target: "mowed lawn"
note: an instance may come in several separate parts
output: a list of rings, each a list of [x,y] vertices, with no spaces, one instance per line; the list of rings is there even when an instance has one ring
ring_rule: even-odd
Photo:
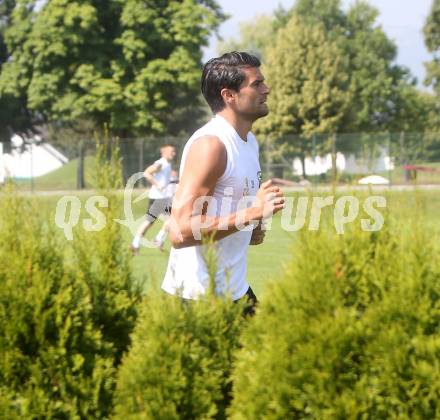
[[[283,274],[284,267],[290,264],[294,250],[293,246],[299,239],[299,232],[287,232],[282,228],[280,215],[276,215],[271,224],[271,228],[267,233],[263,244],[249,247],[248,266],[248,281],[260,297],[271,280],[275,280]],[[388,213],[380,210],[384,215],[386,224],[388,218],[398,219],[404,228],[407,220],[416,216],[420,222],[429,225],[433,235],[440,235],[440,191],[427,191],[418,190],[411,192],[372,192],[354,193],[359,198],[361,207],[365,198],[369,195],[382,195],[386,197]],[[164,253],[156,249],[142,248],[139,255],[132,257],[132,269],[136,278],[144,280],[147,290],[153,285],[158,286],[162,281],[166,268],[170,246],[167,240]],[[56,206],[60,196],[37,196],[39,206],[50,211],[50,219],[54,223]],[[295,193],[288,194],[289,197],[308,196],[309,200],[309,214],[312,197],[324,197],[332,193],[314,191],[313,192]],[[143,200],[133,204],[133,213],[136,219],[142,216],[147,204],[147,200]],[[127,250],[133,236],[127,228],[123,227],[122,229],[127,248]],[[152,239],[159,229],[162,222],[158,221],[147,234],[147,238]],[[89,195],[83,193],[78,195],[83,204]],[[89,217],[85,211],[83,206],[81,213],[82,217]],[[333,209],[329,208],[327,213],[331,218]],[[356,220],[351,223],[360,223],[360,215]],[[296,201],[292,212],[295,216]],[[337,195],[349,195],[348,191]],[[73,190],[70,195],[77,195]],[[59,235],[63,235],[61,228]]]
[[[275,217],[271,231],[267,232],[265,240],[263,244],[249,247],[248,262],[248,280],[255,292],[260,293],[262,292],[269,279],[278,277],[282,274],[284,265],[289,261],[292,250],[292,244],[296,235],[282,230],[279,217]],[[156,282],[160,283],[165,273],[170,245],[167,240],[164,253],[156,249],[142,248],[139,255],[133,257],[133,269],[136,276],[140,277],[144,276]],[[160,226],[155,226],[147,233],[147,237],[152,239]],[[127,245],[129,239],[127,236]]]

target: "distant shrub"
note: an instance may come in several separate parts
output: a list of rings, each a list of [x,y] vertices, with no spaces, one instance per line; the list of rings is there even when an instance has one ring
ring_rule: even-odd
[[[304,232],[294,251],[294,260],[284,279],[270,287],[257,316],[245,333],[233,376],[234,398],[229,414],[232,419],[275,419],[298,418],[324,419],[347,418],[437,418],[439,414],[440,378],[438,363],[440,352],[440,266],[436,241],[420,221],[408,225],[393,223],[388,219],[385,227],[379,232],[362,232],[356,228],[339,237],[325,230],[317,232]]]

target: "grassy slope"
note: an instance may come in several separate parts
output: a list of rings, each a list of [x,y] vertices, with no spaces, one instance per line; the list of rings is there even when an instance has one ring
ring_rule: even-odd
[[[61,167],[47,174],[34,178],[34,187],[36,191],[57,190],[76,190],[76,185],[77,173],[78,159],[73,159]],[[92,178],[91,171],[92,173],[95,162],[95,158],[91,156],[87,156],[84,163],[85,167],[85,179],[86,185],[90,185],[92,182]],[[20,190],[29,190],[31,187],[31,180],[16,180],[17,186]]]

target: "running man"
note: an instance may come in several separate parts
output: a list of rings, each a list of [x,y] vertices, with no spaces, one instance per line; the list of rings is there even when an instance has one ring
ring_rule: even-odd
[[[133,239],[131,246],[132,254],[138,254],[140,247],[142,238],[158,217],[162,214],[169,214],[171,205],[171,196],[169,196],[169,187],[172,170],[171,163],[177,153],[174,146],[167,144],[160,147],[161,158],[148,167],[144,172],[144,176],[151,185],[149,192],[149,203],[146,215],[146,219],[139,227],[136,234]]]
[[[229,293],[234,301],[246,296],[251,304],[248,313],[252,313],[257,300],[248,282],[246,271],[248,246],[263,243],[264,231],[261,227],[261,221],[284,208],[284,197],[278,187],[273,186],[270,180],[260,185],[261,174],[258,143],[251,131],[252,125],[256,120],[267,115],[269,111],[266,102],[269,90],[264,81],[258,58],[243,52],[232,52],[210,60],[204,67],[201,82],[201,90],[214,115],[210,121],[194,133],[185,145],[180,166],[180,181],[173,204],[170,237],[173,247],[170,254],[167,270],[162,286],[165,292],[187,299],[196,299],[209,289],[209,275],[205,260],[206,245],[202,245],[201,237],[197,233],[214,239],[216,252],[215,290],[217,294]],[[255,202],[242,209],[240,203],[250,197]],[[203,204],[205,197],[212,202]]]
[[[160,230],[156,235],[154,239],[153,244],[163,252],[164,250],[164,244],[169,232],[170,227],[169,226],[169,219],[167,219]],[[178,175],[176,171],[172,169],[169,184],[166,191],[166,195],[169,199],[171,203],[175,193],[178,182]]]

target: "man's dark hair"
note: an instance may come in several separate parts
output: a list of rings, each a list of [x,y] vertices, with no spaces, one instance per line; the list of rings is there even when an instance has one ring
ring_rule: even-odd
[[[223,88],[231,89],[238,92],[246,76],[242,69],[248,67],[260,67],[261,63],[257,57],[245,52],[238,52],[235,51],[223,54],[222,56],[209,60],[205,65],[203,69],[201,81],[201,90],[203,95],[214,114],[222,111],[225,107],[223,99],[220,93]]]

